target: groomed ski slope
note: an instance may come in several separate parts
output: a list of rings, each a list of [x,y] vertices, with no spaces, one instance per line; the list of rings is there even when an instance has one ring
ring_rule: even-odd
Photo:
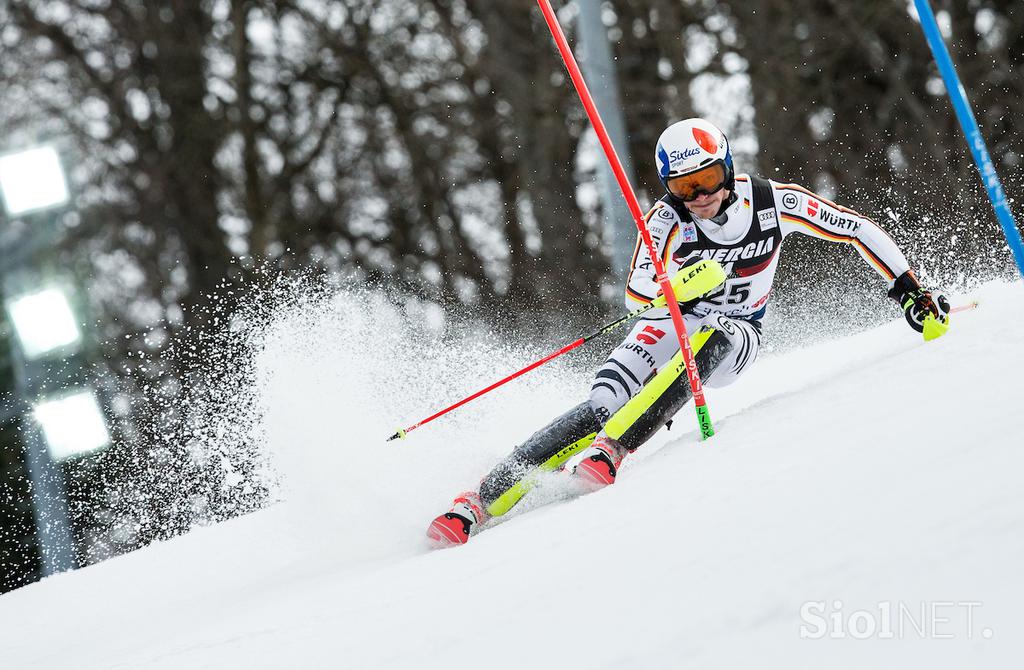
[[[708,392],[718,434],[710,444],[696,441],[689,410],[623,466],[618,484],[596,494],[517,515],[457,549],[430,553],[420,541],[426,524],[462,486],[473,484],[513,443],[582,394],[589,373],[557,366],[396,444],[381,441],[397,427],[529,360],[529,352],[491,350],[499,361],[479,366],[481,348],[416,349],[416,338],[399,330],[393,316],[341,302],[283,316],[263,342],[258,390],[267,411],[259,430],[284,478],[284,501],[260,512],[0,596],[0,667],[129,669],[256,668],[1017,668],[1024,657],[1024,408],[1024,291],[1020,284],[989,284],[974,294],[982,307],[956,316],[949,336],[926,345],[901,322],[764,360],[737,386]],[[854,639],[845,622],[856,610],[866,610],[880,628],[886,606],[892,618],[887,629],[865,637],[868,615],[855,615],[861,639]],[[802,606],[823,601],[811,621],[801,619]],[[829,618],[837,610],[844,624],[838,631]]]

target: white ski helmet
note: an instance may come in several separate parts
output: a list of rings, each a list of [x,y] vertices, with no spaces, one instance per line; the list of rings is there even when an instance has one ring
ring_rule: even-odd
[[[669,180],[698,172],[714,165],[722,165],[725,179],[716,191],[723,187],[733,191],[735,176],[732,157],[728,140],[723,132],[713,124],[701,118],[690,118],[673,124],[664,130],[658,141],[656,151],[656,161],[661,181],[670,194],[674,195],[668,184]]]

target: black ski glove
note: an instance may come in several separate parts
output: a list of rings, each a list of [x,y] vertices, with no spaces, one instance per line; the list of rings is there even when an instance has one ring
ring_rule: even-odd
[[[933,315],[942,326],[947,326],[949,322],[949,314],[950,306],[946,297],[938,292],[933,292],[921,286],[919,282],[912,272],[908,270],[895,280],[893,287],[889,290],[888,295],[898,303],[904,311],[906,319],[910,326],[918,332],[924,332],[924,320],[929,314]]]

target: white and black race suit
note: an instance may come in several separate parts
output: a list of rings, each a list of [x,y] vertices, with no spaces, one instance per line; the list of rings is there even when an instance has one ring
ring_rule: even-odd
[[[732,344],[731,352],[705,382],[710,387],[729,385],[755,361],[761,341],[760,321],[764,316],[778,265],[782,243],[787,235],[796,232],[831,241],[849,244],[892,286],[894,279],[910,268],[906,259],[892,239],[871,219],[829,201],[800,186],[780,183],[740,174],[735,178],[735,200],[713,221],[698,218],[668,196],[658,201],[644,217],[654,243],[670,277],[686,263],[709,258],[723,263],[728,279],[715,293],[707,296],[684,315],[685,326],[691,335],[707,324],[724,333]],[[679,349],[668,309],[648,311],[611,355],[596,376],[590,393],[590,405],[599,417],[606,418],[625,404]],[[660,291],[647,247],[638,239],[626,287],[626,306],[631,310],[654,299]]]

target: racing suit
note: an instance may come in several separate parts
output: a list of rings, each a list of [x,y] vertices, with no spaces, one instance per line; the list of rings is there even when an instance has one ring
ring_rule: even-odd
[[[891,285],[910,267],[894,241],[871,219],[827,200],[798,185],[780,183],[743,174],[735,177],[735,187],[722,210],[710,221],[693,216],[681,202],[666,194],[644,217],[655,247],[670,276],[687,264],[711,258],[723,264],[728,279],[714,292],[689,307],[683,316],[688,335],[707,334],[694,348],[699,375],[709,387],[730,385],[754,363],[761,343],[761,329],[785,237],[794,232],[850,245]],[[589,445],[596,435],[616,422],[617,432],[611,436],[633,451],[665,424],[691,397],[688,379],[672,361],[678,358],[679,345],[667,307],[646,312],[597,372],[587,401],[569,410],[521,444],[481,482],[480,495],[490,514],[504,514],[525,492],[532,471],[556,469]],[[629,310],[652,301],[660,291],[647,247],[638,239],[626,284],[625,301]],[[667,385],[650,383],[659,375],[675,374]],[[657,394],[641,392],[657,385]]]

